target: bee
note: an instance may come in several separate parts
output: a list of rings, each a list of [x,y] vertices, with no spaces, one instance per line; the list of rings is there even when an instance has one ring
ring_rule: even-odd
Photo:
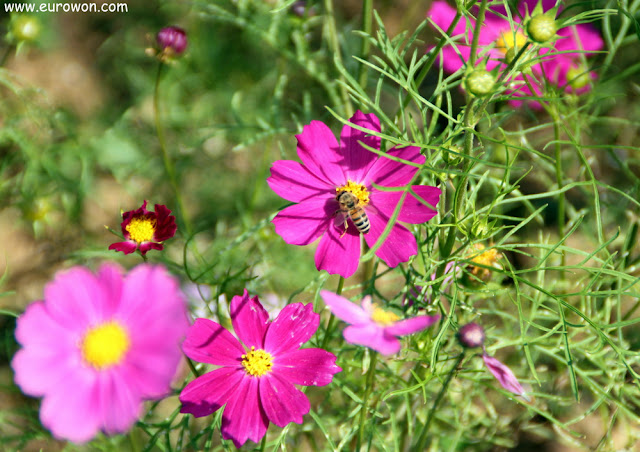
[[[337,194],[336,199],[340,206],[340,211],[345,213],[344,222],[345,231],[342,235],[346,234],[348,225],[347,222],[347,215],[350,217],[359,232],[366,235],[370,230],[370,221],[363,207],[359,205],[360,203],[359,199],[352,193],[348,191],[342,191]]]

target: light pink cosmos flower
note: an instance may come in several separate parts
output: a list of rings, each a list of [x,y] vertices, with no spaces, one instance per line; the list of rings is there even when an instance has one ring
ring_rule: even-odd
[[[371,297],[365,296],[360,307],[343,297],[331,292],[324,290],[320,292],[323,299],[333,314],[340,319],[350,324],[343,332],[344,339],[349,343],[366,346],[384,355],[391,355],[400,351],[401,345],[397,337],[405,336],[428,328],[438,320],[439,316],[429,316],[423,315],[403,320],[400,320],[396,314],[384,310],[372,303]]]
[[[361,248],[360,232],[347,214],[343,215],[335,196],[348,191],[357,197],[359,206],[363,208],[370,223],[370,230],[363,234],[367,244],[372,248],[385,228],[402,195],[400,191],[381,191],[372,186],[401,187],[410,183],[419,168],[376,155],[364,147],[359,142],[375,149],[380,149],[380,138],[347,126],[343,126],[340,145],[330,129],[321,121],[313,121],[296,137],[298,141],[297,151],[302,163],[290,160],[275,161],[271,169],[271,175],[267,180],[270,188],[283,198],[296,204],[281,211],[273,220],[276,232],[290,245],[307,245],[320,238],[315,257],[316,268],[348,278],[357,270]],[[417,242],[412,233],[402,225],[396,222],[384,243],[375,252],[388,266],[393,267],[417,254]],[[437,212],[409,193],[405,199],[398,218],[400,222],[419,224],[429,221]],[[388,151],[389,156],[411,162],[418,165],[424,163],[425,158],[417,147],[394,148]],[[365,114],[359,111],[349,121],[354,124],[378,134],[381,130],[378,118],[373,114]],[[433,207],[437,205],[441,192],[438,188],[425,185],[413,185],[411,190]]]
[[[528,399],[523,388],[511,370],[505,365],[492,356],[488,355],[485,350],[482,355],[485,364],[489,370],[503,387],[507,390],[517,395]]]
[[[16,338],[21,347],[12,360],[16,383],[25,394],[43,398],[40,413],[40,421],[55,437],[80,443],[88,441],[100,431],[109,434],[126,432],[143,413],[143,400],[162,398],[170,392],[170,384],[182,355],[179,346],[189,327],[186,309],[177,281],[161,266],[139,265],[125,276],[113,264],[104,264],[95,275],[83,267],[75,267],[60,273],[44,289],[44,300],[31,304],[17,321]]]
[[[291,422],[301,424],[304,416],[310,409],[310,404],[306,396],[293,385],[322,386],[329,384],[341,368],[335,365],[336,356],[324,350],[315,348],[299,349],[315,332],[319,324],[319,315],[313,312],[313,305],[296,303],[285,306],[273,322],[269,321],[269,316],[256,297],[250,298],[246,289],[244,295],[233,297],[230,306],[230,315],[234,329],[240,341],[219,324],[207,319],[197,319],[189,331],[183,346],[184,353],[193,360],[221,367],[197,378],[186,386],[180,395],[182,413],[190,413],[197,417],[207,416],[225,406],[222,418],[222,438],[231,440],[238,448],[248,440],[258,443],[266,433],[270,421],[282,428]]]
[[[561,28],[557,33],[558,38],[551,49],[541,49],[539,55],[544,56],[542,62],[531,66],[532,75],[528,78],[537,96],[541,93],[544,78],[553,84],[568,91],[582,92],[589,89],[588,82],[577,88],[578,76],[584,74],[590,79],[596,78],[584,63],[587,55],[603,48],[603,40],[591,24],[580,24]],[[513,14],[514,30],[506,17],[504,6],[500,3],[488,9],[478,40],[478,58],[489,56],[486,66],[487,70],[491,70],[498,66],[502,69],[506,69],[505,58],[507,51],[511,48],[521,49],[527,40],[524,27],[520,24],[527,11],[532,12],[539,0],[524,0],[519,3],[519,14]],[[452,36],[457,42],[456,47],[448,45],[441,50],[439,61],[446,72],[452,73],[462,68],[470,58],[470,46],[476,21],[462,19],[455,27]],[[455,17],[456,9],[443,0],[437,0],[432,3],[427,15],[441,30],[447,30]],[[533,94],[520,75],[515,78],[511,92],[514,96],[527,96]],[[543,11],[551,9],[555,4],[555,0],[542,0]],[[518,105],[522,102],[513,99],[512,104]],[[568,77],[572,73],[576,75]]]

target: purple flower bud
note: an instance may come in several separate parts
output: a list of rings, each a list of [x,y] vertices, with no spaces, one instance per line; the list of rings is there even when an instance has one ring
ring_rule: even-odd
[[[485,339],[485,333],[483,329],[479,324],[475,323],[469,323],[460,328],[458,332],[458,339],[462,346],[466,348],[475,348],[483,346]]]
[[[525,399],[528,399],[523,388],[511,370],[495,358],[485,353],[483,355],[483,359],[488,369],[505,389],[519,396],[525,397]]]
[[[179,55],[183,53],[187,47],[188,42],[186,32],[181,28],[174,26],[169,26],[160,30],[157,35],[157,42],[163,52],[169,52],[175,55]]]

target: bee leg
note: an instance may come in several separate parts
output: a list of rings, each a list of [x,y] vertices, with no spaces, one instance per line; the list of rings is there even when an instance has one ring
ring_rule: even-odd
[[[344,223],[344,227],[345,227],[344,231],[341,235],[340,238],[345,237],[343,236],[347,233],[348,225],[347,219],[345,216]]]

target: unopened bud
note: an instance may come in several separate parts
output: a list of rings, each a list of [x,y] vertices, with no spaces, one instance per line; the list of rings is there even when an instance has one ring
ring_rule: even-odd
[[[576,66],[572,65],[570,69],[568,70],[566,75],[568,84],[574,89],[580,89],[585,87],[589,85],[591,81],[591,75],[587,68],[580,64]]]
[[[469,323],[460,328],[457,335],[459,341],[462,346],[466,348],[475,348],[482,347],[484,343],[485,339],[485,333],[483,328],[479,324],[475,323]]]
[[[156,37],[157,42],[162,52],[170,55],[180,55],[186,50],[188,42],[186,32],[181,28],[174,26],[170,26],[164,28],[159,31]]]
[[[442,155],[443,159],[447,164],[451,166],[455,166],[462,162],[464,158],[462,155],[464,151],[461,146],[453,144],[445,144],[443,147],[443,151]]]
[[[36,17],[27,15],[17,15],[12,17],[10,28],[11,34],[16,42],[32,42],[36,41],[40,34],[41,28],[40,23]]]
[[[467,76],[465,82],[466,87],[469,92],[479,97],[489,94],[493,89],[495,81],[494,76],[485,70],[481,69],[476,69]]]
[[[539,43],[543,43],[548,41],[555,37],[557,30],[558,30],[555,18],[548,14],[539,14],[530,19],[527,26],[527,32],[530,39],[535,42]]]

